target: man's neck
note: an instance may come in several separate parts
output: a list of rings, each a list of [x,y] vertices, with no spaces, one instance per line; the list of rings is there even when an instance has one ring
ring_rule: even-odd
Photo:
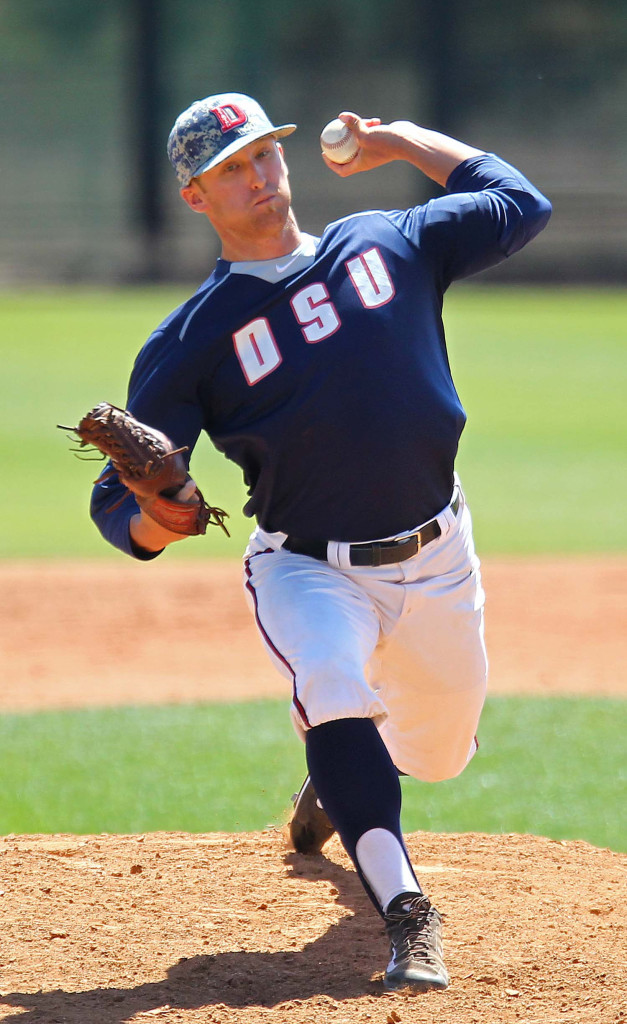
[[[292,211],[281,232],[275,236],[233,237],[222,237],[222,259],[231,262],[253,261],[279,258],[292,252],[301,242],[301,233]]]

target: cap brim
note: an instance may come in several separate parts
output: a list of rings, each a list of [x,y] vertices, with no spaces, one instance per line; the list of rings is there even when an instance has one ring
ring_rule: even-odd
[[[241,149],[253,142],[265,137],[271,137],[282,138],[291,134],[296,130],[297,125],[293,124],[287,124],[274,127],[271,130],[263,129],[248,134],[239,138],[233,142],[218,154],[212,158],[195,171],[193,177],[197,177],[227,159]]]

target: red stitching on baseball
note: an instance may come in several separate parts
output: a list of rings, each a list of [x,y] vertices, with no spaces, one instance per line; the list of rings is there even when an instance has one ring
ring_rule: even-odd
[[[349,139],[352,134],[349,130],[347,133],[336,142],[332,142],[330,143],[325,141],[324,145],[327,149],[332,148],[330,149],[336,148],[342,145]]]

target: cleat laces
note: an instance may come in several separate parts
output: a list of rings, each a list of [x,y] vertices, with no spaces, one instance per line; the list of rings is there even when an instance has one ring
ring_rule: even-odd
[[[430,914],[432,908],[428,897],[420,894],[407,901],[403,901],[398,910],[386,913],[386,923],[388,923],[390,940],[393,947],[393,958],[397,962],[412,958],[416,958],[431,962],[437,941],[434,928],[437,921],[435,914]]]

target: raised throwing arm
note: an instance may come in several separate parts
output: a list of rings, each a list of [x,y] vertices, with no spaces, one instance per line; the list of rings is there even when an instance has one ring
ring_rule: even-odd
[[[336,164],[323,154],[323,158],[328,167],[342,177],[369,170],[397,160],[404,160],[415,166],[431,179],[444,186],[453,170],[462,162],[474,156],[482,155],[483,151],[447,136],[407,121],[395,121],[390,124],[382,124],[379,118],[362,118],[351,112],[343,112],[337,116],[353,131],[360,150],[348,164]]]

